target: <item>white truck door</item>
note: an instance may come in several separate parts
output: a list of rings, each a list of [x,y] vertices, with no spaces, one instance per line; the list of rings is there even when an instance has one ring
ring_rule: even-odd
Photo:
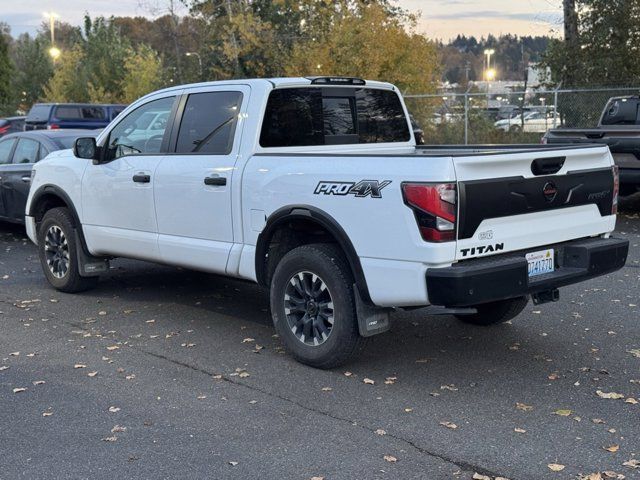
[[[163,262],[214,272],[224,273],[234,238],[232,219],[232,186],[241,133],[239,122],[247,106],[250,90],[248,86],[229,85],[216,87],[203,87],[184,91],[173,128],[171,148],[176,150],[163,158],[156,173],[155,191],[160,253]]]
[[[100,164],[92,164],[87,167],[82,182],[82,222],[88,246],[93,254],[107,254],[158,261],[157,226],[154,202],[154,177],[168,144],[170,131],[167,127],[171,112],[178,98],[175,94],[156,97],[127,114],[111,129],[103,143],[104,157]]]

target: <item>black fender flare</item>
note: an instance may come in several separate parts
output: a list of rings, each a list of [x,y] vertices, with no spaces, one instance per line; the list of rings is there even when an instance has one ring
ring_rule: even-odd
[[[53,195],[58,197],[65,203],[73,218],[75,225],[75,229],[79,237],[83,249],[85,253],[89,254],[79,216],[73,202],[66,192],[65,192],[59,187],[50,184],[46,184],[39,187],[33,195],[29,207],[28,216],[36,216],[35,206],[38,205],[40,199],[45,195]]]
[[[266,286],[266,271],[264,259],[267,253],[269,244],[274,233],[279,226],[291,220],[301,219],[313,221],[325,229],[334,237],[344,253],[353,273],[357,289],[363,301],[368,304],[373,304],[368,289],[365,276],[361,266],[360,259],[351,241],[345,231],[331,215],[315,207],[308,205],[290,205],[279,209],[270,215],[263,230],[259,235],[257,240],[255,258],[255,268],[257,281],[261,286]]]

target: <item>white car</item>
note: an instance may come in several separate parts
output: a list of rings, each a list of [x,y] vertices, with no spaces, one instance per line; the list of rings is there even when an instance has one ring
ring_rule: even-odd
[[[174,87],[149,94],[128,107],[96,138],[77,139],[74,149],[53,153],[35,166],[26,212],[28,238],[37,244],[44,275],[53,287],[65,292],[78,292],[95,286],[112,257],[128,257],[206,271],[255,282],[269,289],[273,322],[289,351],[300,361],[324,369],[342,364],[358,349],[365,337],[387,331],[392,309],[432,306],[424,312],[455,315],[467,324],[486,325],[507,321],[523,310],[531,296],[536,304],[558,299],[558,288],[616,270],[625,264],[629,242],[610,237],[616,222],[617,176],[607,146],[416,147],[407,110],[398,89],[391,84],[352,78],[319,77],[219,81]],[[128,136],[147,112],[167,113],[166,127],[132,139]]]
[[[522,115],[517,115],[511,118],[500,120],[495,123],[496,128],[499,128],[505,131],[521,131],[535,133],[543,133],[554,127],[554,117],[553,113],[536,111],[532,112],[524,113],[524,125],[522,119]],[[555,121],[558,122],[559,118]]]

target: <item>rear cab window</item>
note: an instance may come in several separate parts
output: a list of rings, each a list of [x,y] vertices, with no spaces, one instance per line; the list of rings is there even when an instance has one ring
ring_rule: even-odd
[[[49,116],[52,106],[48,105],[37,104],[32,107],[27,116],[26,121],[28,122],[32,122],[47,121],[49,118]]]
[[[98,121],[106,119],[105,107],[92,105],[60,105],[55,108],[53,116],[60,120],[81,120]]]
[[[271,91],[267,104],[260,136],[260,146],[265,147],[279,147],[407,142],[411,137],[406,116],[398,95],[395,91],[374,88],[316,87],[311,86],[298,88],[282,88]]]
[[[636,97],[631,97],[629,98],[617,98],[610,101],[605,110],[601,122],[602,125],[640,125],[640,99]]]

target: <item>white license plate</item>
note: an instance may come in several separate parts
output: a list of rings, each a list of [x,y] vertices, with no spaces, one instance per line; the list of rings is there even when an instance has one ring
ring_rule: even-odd
[[[548,249],[539,251],[526,254],[526,259],[528,262],[528,273],[529,277],[550,273],[554,272],[554,249]]]

